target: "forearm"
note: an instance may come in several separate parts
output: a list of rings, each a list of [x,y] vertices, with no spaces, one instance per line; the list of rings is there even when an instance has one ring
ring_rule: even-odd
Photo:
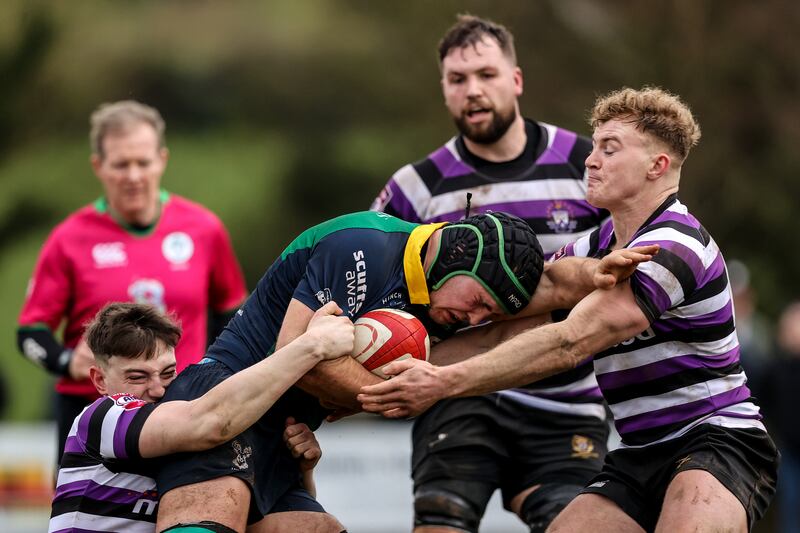
[[[234,437],[251,425],[265,412],[293,385],[321,359],[316,345],[304,336],[302,336],[257,364],[231,376],[199,398],[191,402],[193,426],[198,439],[209,439],[222,443]]]
[[[547,263],[542,278],[531,301],[524,311],[525,316],[543,314],[558,309],[571,309],[584,297],[594,290],[593,276],[598,260],[589,258],[567,257],[551,263]]]
[[[554,374],[573,368],[592,355],[630,338],[644,330],[650,324],[635,302],[629,284],[625,283],[608,290],[595,290],[572,310],[566,320],[526,331],[485,353],[458,364],[441,368],[449,396],[463,396],[476,395],[522,385],[540,380]]]
[[[361,404],[356,400],[356,396],[362,386],[382,382],[381,378],[364,369],[356,360],[351,357],[346,356],[320,363],[302,377],[297,384],[301,389],[327,403],[350,409],[361,410]]]
[[[309,469],[311,470],[304,471],[302,481],[303,486],[310,495],[315,498],[317,494],[316,491],[315,481],[313,475],[313,469]]]
[[[507,340],[524,331],[548,322],[550,319],[549,314],[497,322],[478,327],[472,328],[458,333],[452,337],[433,346],[431,351],[430,362],[438,366],[443,366],[453,364],[487,351]]]
[[[527,384],[575,367],[584,358],[575,350],[576,344],[568,340],[567,328],[562,323],[556,323],[523,332],[488,351],[458,364],[441,368],[441,375],[445,382],[449,397],[458,397],[478,395]]]

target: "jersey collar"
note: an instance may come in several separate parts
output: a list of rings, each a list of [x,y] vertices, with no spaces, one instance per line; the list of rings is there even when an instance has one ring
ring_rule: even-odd
[[[96,211],[102,214],[108,214],[122,229],[131,234],[140,237],[148,235],[153,232],[159,221],[163,212],[163,206],[168,202],[170,195],[168,191],[160,188],[159,195],[159,200],[162,210],[151,225],[141,228],[129,224],[117,216],[115,212],[111,209],[110,204],[105,196],[98,198],[93,204]]]
[[[447,224],[447,221],[442,223],[424,224],[416,227],[411,233],[409,237],[405,248],[403,265],[411,305],[412,304],[422,304],[426,305],[430,303],[430,297],[428,291],[426,278],[422,263],[421,252],[424,245],[436,230]]]

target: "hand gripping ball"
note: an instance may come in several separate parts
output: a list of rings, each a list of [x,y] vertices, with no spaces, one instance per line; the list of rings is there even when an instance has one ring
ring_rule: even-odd
[[[355,341],[352,356],[368,370],[385,380],[389,377],[382,372],[383,367],[393,361],[406,359],[411,357],[427,361],[430,353],[430,341],[426,330],[419,319],[404,311],[386,308],[369,311],[355,321]]]

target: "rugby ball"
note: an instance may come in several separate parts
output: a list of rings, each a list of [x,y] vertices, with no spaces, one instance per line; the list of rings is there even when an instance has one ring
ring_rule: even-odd
[[[382,371],[383,367],[392,362],[413,357],[422,360],[427,360],[430,352],[430,341],[426,330],[419,319],[408,313],[400,310],[386,308],[369,311],[363,315],[354,322],[355,335],[354,348],[352,356],[368,370],[385,380],[389,377]]]

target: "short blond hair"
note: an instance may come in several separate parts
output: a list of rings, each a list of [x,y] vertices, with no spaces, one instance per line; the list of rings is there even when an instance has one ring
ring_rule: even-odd
[[[598,98],[591,113],[590,124],[594,129],[610,120],[616,119],[633,124],[640,131],[651,135],[662,142],[677,155],[681,164],[686,158],[691,148],[699,142],[701,135],[700,127],[688,106],[677,96],[657,87],[647,87],[637,90],[626,87]]]
[[[165,123],[160,113],[154,108],[133,100],[125,100],[116,102],[101,104],[90,116],[90,145],[93,154],[104,157],[102,141],[110,133],[123,133],[129,130],[132,126],[143,123],[152,126],[158,137],[159,148],[163,148],[165,144]]]

